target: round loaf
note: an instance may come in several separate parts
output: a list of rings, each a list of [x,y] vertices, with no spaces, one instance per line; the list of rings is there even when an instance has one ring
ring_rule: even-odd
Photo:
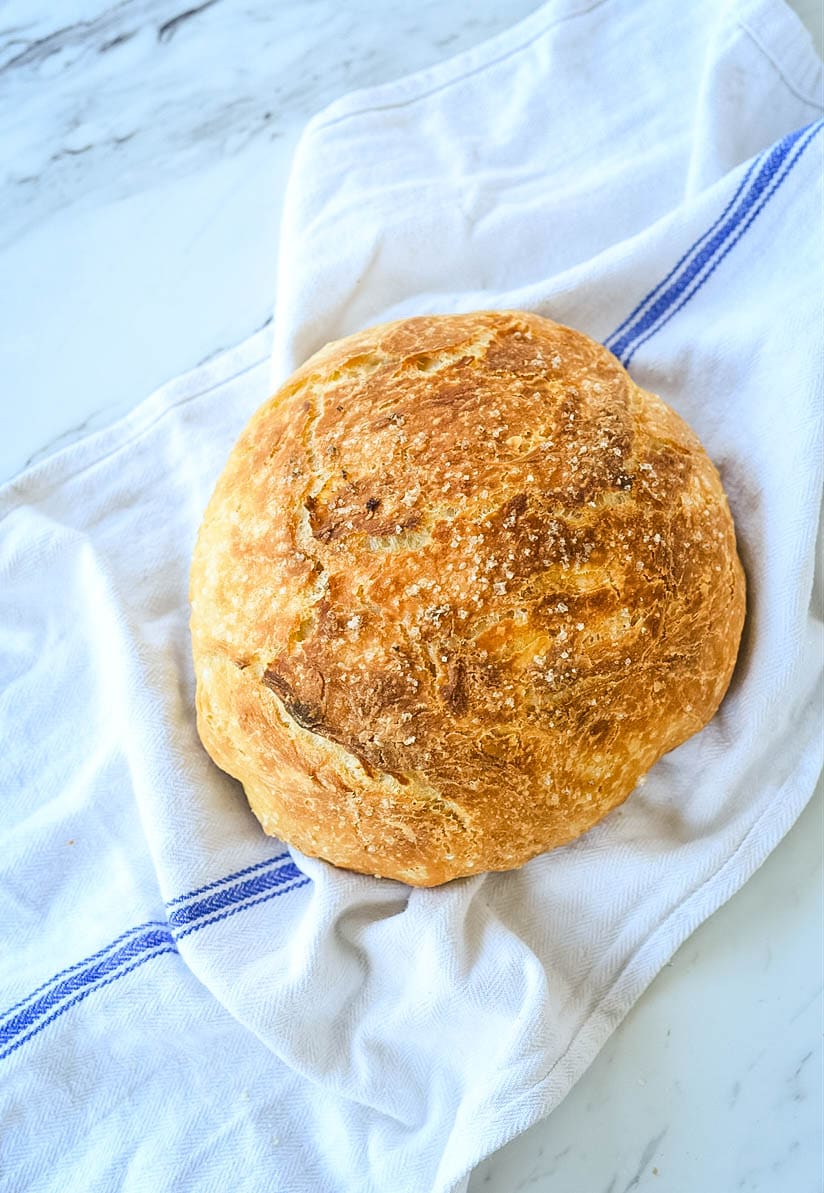
[[[191,574],[192,626],[199,734],[214,762],[241,782],[264,831],[342,867],[425,886],[481,871],[509,869],[584,832],[624,800],[657,759],[702,728],[718,708],[733,671],[745,613],[745,587],[730,512],[717,472],[693,432],[657,397],[638,388],[609,351],[575,331],[521,311],[407,318],[326,345],[254,415],[228,460],[200,528]]]

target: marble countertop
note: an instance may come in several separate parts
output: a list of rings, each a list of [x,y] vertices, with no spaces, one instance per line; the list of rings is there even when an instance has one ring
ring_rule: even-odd
[[[472,46],[535,9],[535,0],[416,0],[340,0],[124,0],[108,6],[98,0],[7,0],[0,10],[0,278],[0,373],[4,382],[0,480],[125,411],[165,381],[248,336],[271,318],[280,209],[290,158],[301,128],[314,112],[349,89],[390,80]],[[824,1187],[821,1134],[824,899],[822,853],[824,801],[821,788],[790,834],[746,887],[687,941],[555,1113],[483,1163],[470,1180],[469,1193],[628,1193],[632,1190],[721,1193],[731,1190],[812,1193]],[[794,3],[821,50],[824,12],[815,0]]]

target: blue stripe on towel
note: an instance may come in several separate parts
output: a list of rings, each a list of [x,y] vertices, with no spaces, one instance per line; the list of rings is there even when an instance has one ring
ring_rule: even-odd
[[[170,912],[168,919],[173,929],[209,915],[225,907],[234,905],[264,891],[302,877],[302,872],[290,861],[273,871],[268,871],[239,882],[233,886],[216,891],[196,903],[177,908]]]
[[[763,154],[754,158],[750,163],[732,197],[716,220],[690,247],[680,258],[665,277],[642,299],[619,326],[611,334],[606,342],[606,346],[623,332],[674,277],[691,256],[716,230],[733,207],[758,164],[763,159]]]
[[[171,952],[177,952],[175,944],[171,942],[141,955],[128,966],[95,985],[89,985],[83,988],[68,1001],[60,1006],[45,1018],[40,1020],[32,1029],[21,1035],[6,1047],[0,1050],[0,1061],[8,1056],[36,1035],[57,1018],[94,992],[109,985],[154,957]]]
[[[133,935],[151,927],[164,927],[163,921],[149,921],[143,924],[130,928],[94,954],[60,971],[16,1003],[11,1006],[0,1015],[0,1024],[7,1017],[63,977],[70,974],[102,957],[121,942]]]
[[[0,1057],[5,1056],[62,1012],[101,984],[109,984],[105,980],[113,977],[115,971],[125,971],[122,967],[133,968],[134,961],[142,954],[153,954],[159,950],[167,951],[177,949],[168,928],[153,927],[129,940],[107,956],[81,968],[77,968],[74,974],[61,980],[0,1026]],[[63,1004],[60,1010],[54,1009]]]
[[[215,880],[167,902],[166,907],[172,907],[236,879],[268,867],[274,862],[289,858],[288,852],[283,852],[275,857],[253,864],[225,877]]]
[[[788,135],[753,163],[732,198],[711,228],[698,239],[665,278],[638,305],[635,310],[605,341],[607,347],[627,365],[637,349],[670,320],[694,295],[708,279],[788,176],[812,139],[824,126],[824,121],[818,121]]]
[[[237,913],[282,894],[289,893],[313,881],[308,877],[303,875],[298,870],[299,881],[292,880],[292,885],[272,890],[239,906],[230,907],[226,910],[199,921],[180,931],[175,932],[175,939],[179,940],[192,933]]]
[[[286,852],[170,900],[166,907],[172,908],[167,921],[150,921],[125,931],[103,948],[81,961],[61,971],[6,1010],[0,1018],[0,1060],[9,1055],[61,1015],[92,993],[107,986],[154,957],[178,951],[177,940],[227,917],[308,884],[311,880],[302,874]],[[207,891],[215,891],[208,897],[186,907],[179,905]],[[272,867],[250,879],[244,876]]]

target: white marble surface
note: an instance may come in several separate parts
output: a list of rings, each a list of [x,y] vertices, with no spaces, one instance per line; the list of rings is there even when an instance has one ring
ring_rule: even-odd
[[[95,0],[5,0],[0,6],[0,372],[3,380],[0,479],[132,406],[162,382],[245,337],[270,319],[280,206],[291,152],[305,119],[343,91],[395,78],[481,41],[536,8],[535,0],[415,0],[340,0],[126,0],[108,5]],[[824,898],[822,852],[824,798],[820,789],[801,820],[752,881],[690,939],[648,991],[565,1102],[551,1116],[484,1163],[470,1179],[470,1193],[628,1193],[632,1190],[716,1193],[739,1189],[775,1193],[818,1193],[824,1186],[821,1127]],[[795,3],[821,48],[824,8],[815,0]]]

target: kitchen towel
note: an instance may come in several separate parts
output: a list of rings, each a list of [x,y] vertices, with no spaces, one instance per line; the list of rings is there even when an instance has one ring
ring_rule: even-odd
[[[311,122],[298,148],[285,208],[272,344],[266,333],[163,389],[123,420],[24,473],[0,493],[0,780],[5,818],[0,864],[0,1171],[7,1190],[268,1190],[299,1193],[450,1193],[481,1158],[554,1108],[683,939],[743,884],[792,824],[812,792],[822,762],[815,694],[821,671],[821,624],[812,611],[814,550],[822,483],[821,293],[817,271],[822,191],[822,68],[800,23],[780,1],[554,0],[505,35],[430,71],[340,100]],[[580,840],[513,871],[423,890],[335,870],[262,836],[236,784],[213,767],[196,738],[187,620],[187,567],[199,518],[233,439],[272,385],[327,339],[394,316],[480,307],[531,308],[601,339],[695,428],[721,472],[733,509],[749,585],[748,619],[738,667],[723,707],[708,728],[662,760],[626,804]]]

